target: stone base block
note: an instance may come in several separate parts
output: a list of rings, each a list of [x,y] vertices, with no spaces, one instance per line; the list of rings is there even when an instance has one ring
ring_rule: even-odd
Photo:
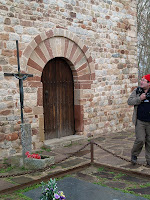
[[[29,158],[25,158],[24,163],[26,169],[40,169],[52,164],[54,164],[55,161],[54,156],[49,157],[45,156],[41,156],[43,157],[40,159]]]
[[[14,167],[22,167],[23,165],[23,157],[20,155],[16,155],[18,156],[12,156],[11,159],[11,166]]]

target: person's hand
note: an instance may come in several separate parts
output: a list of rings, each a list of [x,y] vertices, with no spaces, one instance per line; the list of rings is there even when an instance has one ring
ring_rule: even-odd
[[[146,93],[142,93],[140,97],[141,101],[145,99],[146,99]]]

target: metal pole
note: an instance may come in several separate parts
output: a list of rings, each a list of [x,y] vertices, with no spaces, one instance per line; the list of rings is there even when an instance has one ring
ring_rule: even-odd
[[[21,110],[21,123],[23,124],[24,123],[23,116],[23,109],[22,105],[21,105],[20,106]],[[21,101],[20,99],[20,103],[21,104]],[[20,79],[19,82],[21,81]],[[20,91],[20,93],[21,93],[21,92]]]
[[[91,164],[95,163],[94,162],[94,150],[93,141],[90,141],[91,154]]]
[[[18,40],[16,40],[16,44],[17,52],[17,57],[18,69],[18,75],[20,72],[20,68],[19,55],[19,51],[18,44]]]
[[[20,101],[21,115],[21,123],[23,124],[24,123],[23,118],[23,98],[22,100],[23,96],[23,80],[21,79],[19,79],[19,83],[20,97]],[[19,57],[19,53],[18,40],[16,40],[17,55],[18,70],[18,77],[20,73],[20,66]]]

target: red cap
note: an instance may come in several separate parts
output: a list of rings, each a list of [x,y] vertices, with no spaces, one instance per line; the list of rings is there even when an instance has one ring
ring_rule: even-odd
[[[145,75],[141,78],[144,78],[148,81],[150,82],[150,74],[146,74],[148,75]]]

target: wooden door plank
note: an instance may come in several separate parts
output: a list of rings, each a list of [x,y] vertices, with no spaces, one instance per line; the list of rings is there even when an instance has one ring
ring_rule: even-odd
[[[66,61],[60,58],[55,58],[47,63],[44,69],[42,74],[43,90],[43,96],[44,118],[45,139],[49,139],[53,138],[62,137],[74,134],[74,86],[72,72],[69,65],[68,65]]]

